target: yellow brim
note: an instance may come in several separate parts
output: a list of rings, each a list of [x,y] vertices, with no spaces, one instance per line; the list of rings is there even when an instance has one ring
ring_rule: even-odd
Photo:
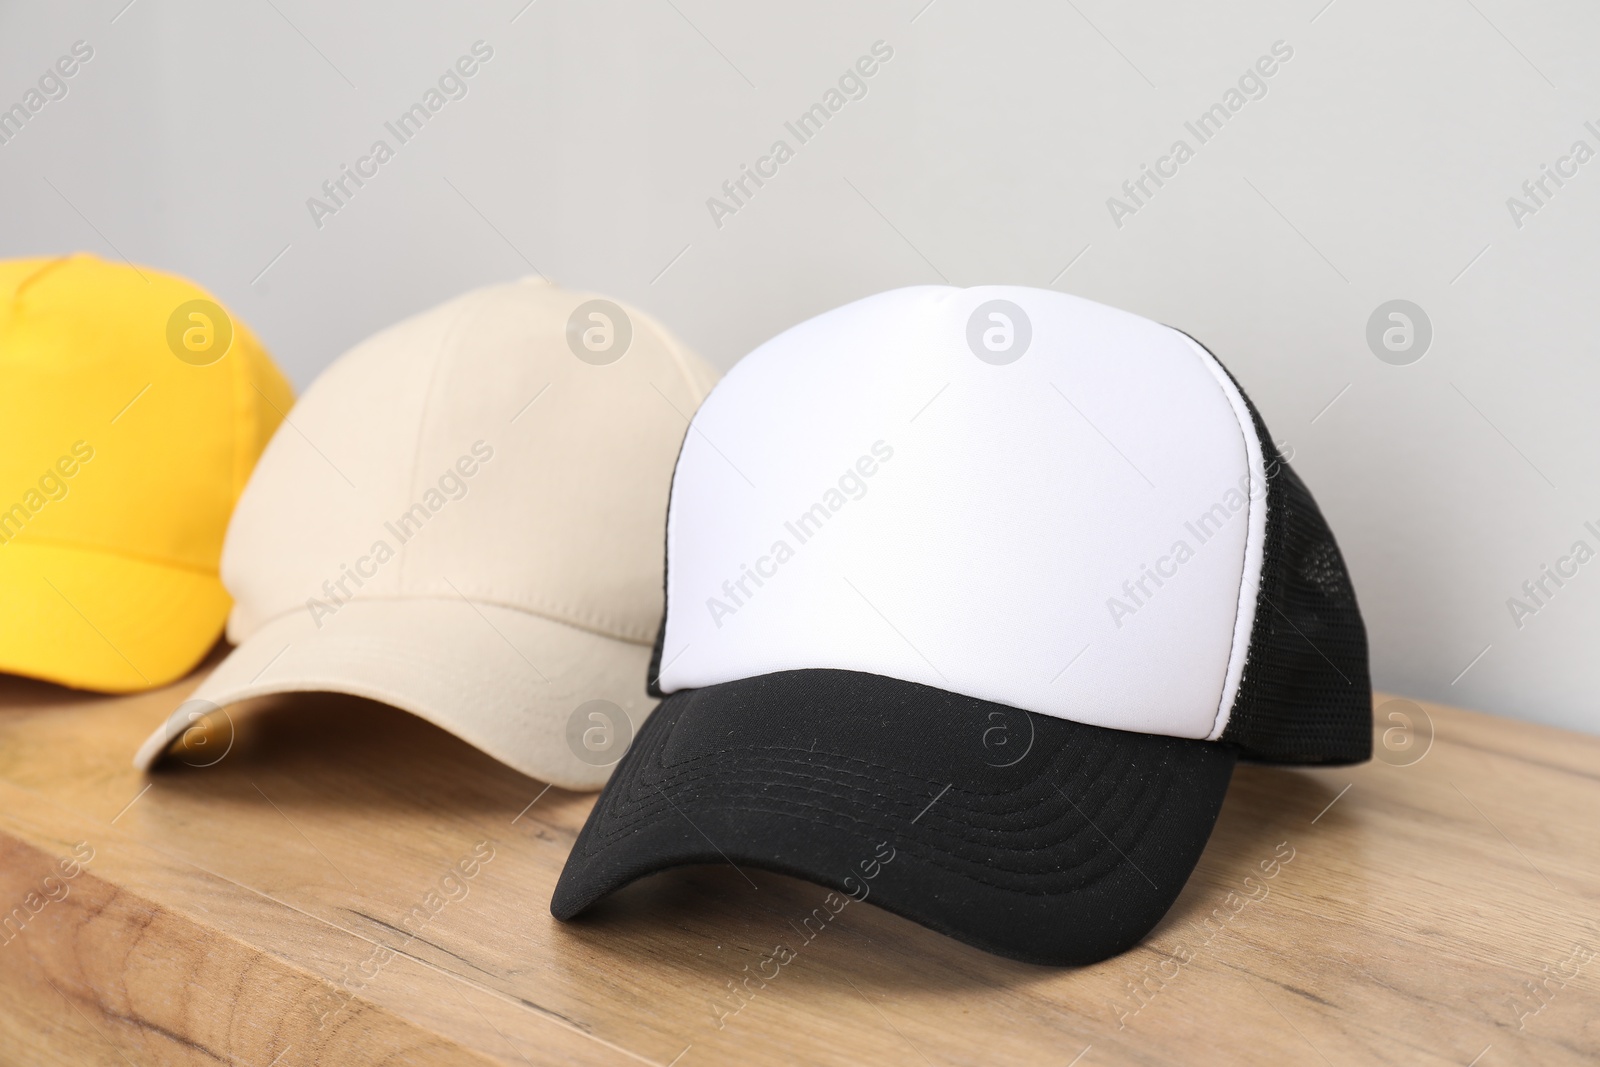
[[[169,684],[191,671],[219,638],[231,602],[217,574],[64,545],[12,541],[0,547],[0,671],[33,677],[81,689],[115,693],[140,691]]]

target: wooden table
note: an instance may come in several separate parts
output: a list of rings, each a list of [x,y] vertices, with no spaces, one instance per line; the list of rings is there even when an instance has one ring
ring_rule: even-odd
[[[1436,734],[1362,767],[1317,771],[1241,766],[1201,863],[1172,911],[1140,948],[1090,969],[1048,969],[999,960],[864,904],[852,904],[809,944],[795,930],[826,893],[809,883],[751,871],[757,890],[728,867],[673,871],[624,890],[587,922],[563,927],[548,915],[550,891],[592,798],[543,787],[403,712],[330,695],[262,700],[234,710],[232,746],[214,766],[169,765],[148,778],[131,768],[131,753],[198,680],[136,697],[96,698],[17,678],[0,678],[0,907],[12,909],[0,943],[0,1063],[313,1065],[317,1064],[1059,1064],[1576,1064],[1600,1061],[1600,739],[1426,704]],[[729,989],[779,944],[795,952],[778,977],[737,998]]]

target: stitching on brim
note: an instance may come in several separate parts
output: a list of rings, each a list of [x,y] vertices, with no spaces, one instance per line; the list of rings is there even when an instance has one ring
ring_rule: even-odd
[[[972,868],[980,865],[930,841],[918,842],[928,847],[929,855],[923,859],[933,866],[954,876],[973,879]],[[655,812],[666,810],[658,805],[649,811],[641,811],[634,817],[615,819],[599,848],[585,847],[585,858],[592,858],[609,849],[617,840],[651,818]],[[884,771],[897,777],[919,781],[917,776],[898,769],[875,764],[857,757],[838,754],[849,763],[857,763],[874,770]],[[1106,872],[1066,892],[1082,892],[1122,868],[1123,863],[1113,861]],[[836,819],[817,822],[835,829],[850,829],[840,820],[848,820],[850,816],[830,808],[819,808]],[[686,768],[719,758],[714,754],[706,754],[675,764],[673,768]],[[1087,831],[1097,838],[1101,832],[1085,813],[1074,812],[1083,816],[1084,824],[1073,836],[1080,836]],[[1026,896],[1044,897],[1061,896],[1061,892],[1032,892],[1022,889],[1001,887],[1006,891]],[[652,787],[637,776],[628,781],[629,786],[651,788],[665,795],[664,788],[658,783]],[[813,775],[798,775],[803,778],[851,788],[849,783]],[[1088,860],[1066,870],[1081,871],[1097,860],[1106,857],[1109,853],[1099,852]],[[762,746],[767,750],[813,753],[809,750],[788,746]],[[1033,872],[1002,869],[1009,875],[1020,877],[1039,877]],[[796,802],[793,807],[819,811],[818,806]],[[649,767],[665,770],[667,766],[653,759]],[[1164,787],[1155,799],[1158,803],[1171,791]],[[775,810],[769,813],[776,815],[795,815],[794,811]],[[1134,769],[1130,766],[1118,780],[1119,786]],[[931,786],[939,784],[934,779],[920,779]],[[1032,852],[1034,849],[1006,849],[1011,852]],[[963,866],[958,868],[945,860],[958,860]],[[855,819],[856,824],[864,826],[876,825]],[[1148,829],[1153,813],[1143,824]],[[846,768],[838,768],[845,774],[853,773]],[[828,793],[829,798],[837,799],[836,794]],[[1142,799],[1145,795],[1142,790],[1138,795]],[[641,801],[638,807],[642,809],[645,803]],[[1040,775],[1039,781],[1049,776]],[[966,790],[953,790],[965,794]],[[740,796],[741,800],[753,799]],[[963,843],[975,843],[969,840]]]

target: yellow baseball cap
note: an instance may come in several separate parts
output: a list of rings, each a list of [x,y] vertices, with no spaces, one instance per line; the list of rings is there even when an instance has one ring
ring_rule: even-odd
[[[186,675],[218,639],[231,603],[217,572],[229,516],[261,451],[293,402],[292,389],[253,335],[195,284],[172,275],[80,254],[61,258],[0,261],[0,660],[0,670],[93,690],[122,693],[161,686]]]

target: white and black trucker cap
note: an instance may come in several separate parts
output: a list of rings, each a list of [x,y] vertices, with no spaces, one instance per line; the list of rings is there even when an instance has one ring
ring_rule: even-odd
[[[760,346],[729,373],[696,414],[675,468],[667,525],[666,609],[650,672],[665,700],[624,757],[579,836],[551,901],[555,917],[569,920],[624,884],[673,866],[726,862],[785,873],[838,889],[1001,956],[1048,964],[1093,963],[1135,945],[1169,909],[1205,847],[1237,759],[1311,766],[1357,762],[1371,755],[1371,699],[1365,633],[1342,557],[1314,501],[1234,379],[1207,350],[1184,333],[1119,310],[1044,289],[925,286],[882,293],[810,319]]]

